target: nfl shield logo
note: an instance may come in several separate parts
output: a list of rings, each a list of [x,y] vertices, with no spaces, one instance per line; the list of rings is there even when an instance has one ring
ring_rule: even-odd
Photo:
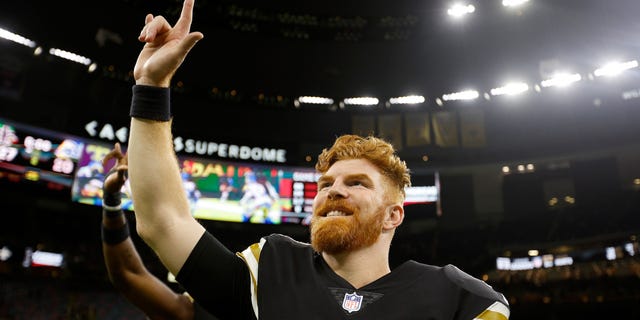
[[[360,310],[362,304],[363,296],[359,295],[357,295],[355,291],[353,294],[346,293],[343,302],[342,306],[344,310],[348,311],[349,313],[354,312]]]

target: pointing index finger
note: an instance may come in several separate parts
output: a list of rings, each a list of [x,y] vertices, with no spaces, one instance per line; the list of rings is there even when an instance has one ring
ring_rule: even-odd
[[[194,4],[195,0],[185,0],[183,4],[183,6],[179,20],[176,23],[175,28],[185,29],[183,30],[187,32],[188,32],[191,26],[193,14]]]

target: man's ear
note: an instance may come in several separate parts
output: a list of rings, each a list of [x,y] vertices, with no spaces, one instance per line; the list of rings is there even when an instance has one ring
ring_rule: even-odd
[[[384,222],[384,228],[387,229],[394,229],[398,227],[403,221],[404,217],[404,209],[402,205],[400,204],[393,204],[388,208],[389,212],[387,217]]]

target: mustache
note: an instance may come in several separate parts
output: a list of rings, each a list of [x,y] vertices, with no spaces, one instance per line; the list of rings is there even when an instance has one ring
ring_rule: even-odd
[[[340,211],[350,215],[357,212],[357,208],[346,201],[342,199],[338,200],[327,200],[319,207],[314,211],[314,215],[319,216],[326,216],[328,212],[335,211]]]

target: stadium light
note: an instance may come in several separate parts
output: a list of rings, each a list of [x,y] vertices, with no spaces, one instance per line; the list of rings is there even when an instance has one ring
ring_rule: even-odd
[[[345,98],[342,102],[346,105],[352,105],[369,106],[378,105],[379,101],[379,99],[374,97],[355,97],[351,98]]]
[[[627,70],[638,67],[638,63],[636,59],[631,61],[623,62],[612,62],[605,65],[599,68],[594,71],[594,75],[598,77],[603,76],[614,76],[618,75]]]
[[[467,91],[462,91],[453,93],[445,94],[441,98],[445,101],[466,100],[472,100],[476,99],[480,96],[479,95],[478,91],[472,90],[465,90]]]
[[[544,80],[540,83],[542,87],[546,87],[545,88],[554,86],[561,87],[565,87],[569,85],[582,79],[581,75],[576,73],[572,74],[566,73],[560,73],[549,79]]]
[[[424,96],[418,95],[410,95],[408,96],[403,96],[390,98],[389,101],[390,104],[418,104],[426,102]]]
[[[65,59],[78,63],[88,66],[92,63],[91,59],[71,52],[55,48],[51,48],[49,51],[50,54]]]
[[[36,42],[27,38],[11,32],[7,30],[0,28],[0,38],[3,38],[7,40],[12,41],[17,43],[31,48],[35,48],[36,46]]]
[[[502,3],[503,6],[508,7],[516,7],[522,5],[530,0],[503,0]]]
[[[474,6],[470,4],[466,5],[462,4],[456,4],[452,6],[447,10],[447,14],[456,18],[461,17],[467,14],[473,13],[475,10],[475,6]]]
[[[314,96],[300,96],[297,100],[301,103],[310,104],[329,104],[327,105],[333,104],[334,100],[330,98]]]
[[[519,94],[525,92],[529,90],[529,88],[528,84],[519,82],[515,83],[509,83],[501,87],[491,89],[490,91],[491,95],[495,96],[504,95],[514,95]]]

